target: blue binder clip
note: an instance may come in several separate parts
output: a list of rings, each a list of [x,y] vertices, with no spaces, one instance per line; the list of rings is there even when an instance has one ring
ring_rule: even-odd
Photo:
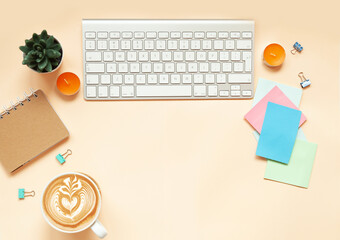
[[[291,50],[291,52],[294,56],[295,55],[297,51],[298,52],[300,53],[303,49],[303,47],[297,42],[295,42],[295,44],[293,46],[294,49]]]
[[[300,84],[302,88],[305,88],[311,85],[311,83],[309,79],[306,79],[303,73],[304,72],[300,72],[298,75],[301,79],[301,80]]]
[[[63,154],[58,154],[56,157],[56,159],[60,162],[58,163],[63,164],[66,160],[67,157],[71,155],[72,155],[72,151],[69,149]]]
[[[33,197],[35,196],[35,192],[33,191],[29,192],[25,192],[25,189],[21,188],[18,190],[18,198],[20,199],[24,199],[26,197]]]

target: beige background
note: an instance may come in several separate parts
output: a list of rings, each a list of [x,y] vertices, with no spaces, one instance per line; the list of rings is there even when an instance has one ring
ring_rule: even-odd
[[[0,240],[25,239],[86,239],[97,239],[89,229],[81,234],[68,235],[57,232],[44,222],[39,205],[42,190],[47,181],[57,174],[72,170],[85,172],[98,181],[103,193],[103,203],[100,219],[110,232],[107,239],[122,240],[172,240],[263,239],[267,240],[300,239],[340,239],[340,151],[339,144],[340,124],[339,89],[340,15],[336,0],[314,1],[272,1],[258,0],[238,1],[216,0],[204,1],[184,0],[160,1],[153,0],[109,1],[63,1],[3,2],[0,12],[1,31],[0,84],[0,105],[6,105],[31,87],[43,89],[54,107],[70,131],[71,138],[40,157],[15,174],[9,175],[0,167]],[[57,75],[65,71],[72,71],[82,77],[81,18],[197,18],[254,19],[256,23],[255,58],[255,78],[262,77],[299,88],[298,72],[303,71],[313,85],[304,91],[300,108],[309,119],[302,127],[309,141],[319,144],[309,189],[304,189],[263,179],[266,161],[255,156],[256,144],[251,128],[242,118],[251,107],[251,101],[151,101],[117,102],[85,102],[82,91],[74,97],[63,97],[56,91],[55,82]],[[21,65],[22,55],[18,49],[33,32],[39,32],[45,28],[61,41],[66,56],[60,72],[47,76],[39,75]],[[280,42],[288,51],[286,62],[278,72],[264,66],[261,61],[261,52],[267,43]],[[20,187],[36,190],[37,196],[20,201],[16,198]],[[74,153],[62,167],[54,157],[70,147]],[[290,55],[289,50],[295,41],[301,42],[305,49],[302,54]]]

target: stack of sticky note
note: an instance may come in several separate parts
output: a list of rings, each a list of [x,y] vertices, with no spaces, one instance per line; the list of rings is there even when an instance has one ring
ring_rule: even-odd
[[[255,154],[268,159],[265,178],[306,188],[308,187],[313,164],[316,152],[317,144],[306,141],[306,139],[300,127],[306,121],[306,117],[298,108],[302,95],[303,90],[260,78],[258,84],[254,98],[253,108],[245,115],[245,119],[253,126],[255,130],[254,134],[259,143]]]

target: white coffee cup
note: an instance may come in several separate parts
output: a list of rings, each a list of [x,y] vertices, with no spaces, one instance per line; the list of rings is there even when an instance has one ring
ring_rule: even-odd
[[[82,173],[74,172],[68,172],[56,176],[48,182],[44,189],[41,200],[41,210],[45,220],[51,226],[55,229],[61,232],[68,233],[76,233],[81,232],[89,228],[91,228],[94,233],[100,238],[104,238],[107,234],[107,232],[104,226],[99,222],[98,218],[101,206],[101,193],[97,184],[88,176]],[[59,228],[52,223],[51,223],[49,219],[46,215],[43,205],[43,201],[46,189],[54,180],[62,176],[67,175],[71,175],[69,174],[75,175],[79,175],[87,179],[88,180],[95,186],[98,193],[98,204],[97,208],[98,210],[93,220],[87,224],[84,228],[74,231],[69,231],[62,229]]]

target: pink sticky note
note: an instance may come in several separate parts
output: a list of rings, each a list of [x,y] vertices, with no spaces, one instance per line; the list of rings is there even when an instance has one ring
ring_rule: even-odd
[[[264,119],[267,106],[268,102],[272,102],[278,104],[298,110],[298,109],[294,104],[279,88],[279,87],[276,86],[264,97],[245,115],[245,119],[255,128],[258,133],[261,133],[261,131]],[[306,120],[306,116],[302,113],[299,125],[300,127]]]

